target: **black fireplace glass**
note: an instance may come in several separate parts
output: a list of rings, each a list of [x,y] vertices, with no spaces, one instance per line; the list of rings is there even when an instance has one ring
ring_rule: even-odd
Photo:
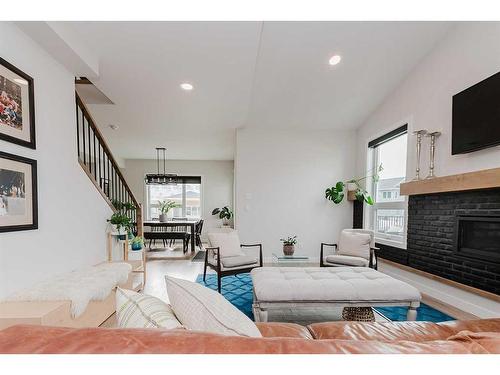
[[[459,255],[466,257],[483,260],[483,261],[500,263],[500,217],[484,216],[457,216],[457,231],[456,250]]]

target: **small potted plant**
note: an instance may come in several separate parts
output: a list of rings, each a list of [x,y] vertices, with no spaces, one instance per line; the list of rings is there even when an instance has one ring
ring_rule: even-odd
[[[280,239],[280,240],[283,244],[283,252],[285,256],[291,256],[294,254],[295,246],[297,243],[297,236],[288,236],[290,237]]]
[[[181,207],[181,205],[173,201],[169,200],[164,200],[166,201],[159,201],[158,203],[161,214],[159,216],[159,221],[162,222],[167,222],[168,218],[168,213],[171,209]]]
[[[233,216],[233,212],[230,210],[228,206],[225,206],[221,208],[216,208],[212,211],[212,215],[218,215],[219,218],[222,219],[223,223],[222,225],[225,226],[229,226],[229,222]]]
[[[131,241],[131,246],[132,250],[137,251],[142,249],[144,244],[144,242],[143,237],[139,236],[135,236]]]
[[[114,230],[113,231],[119,235],[119,240],[125,240],[127,235],[130,231],[131,225],[131,221],[129,217],[125,214],[121,212],[114,212],[111,217],[108,221],[112,226]]]

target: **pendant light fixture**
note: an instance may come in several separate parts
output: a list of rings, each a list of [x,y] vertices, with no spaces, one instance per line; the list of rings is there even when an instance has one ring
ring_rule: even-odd
[[[158,185],[173,184],[173,185],[177,184],[177,174],[166,174],[166,149],[162,147],[156,147],[157,174],[146,174],[145,181],[146,185]],[[163,161],[163,173],[160,173],[160,155],[162,155]]]

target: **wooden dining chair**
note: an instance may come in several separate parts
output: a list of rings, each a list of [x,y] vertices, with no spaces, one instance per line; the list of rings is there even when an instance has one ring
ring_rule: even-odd
[[[187,227],[185,226],[174,226],[176,227],[171,227],[171,231],[174,232],[180,232],[184,231],[187,232]],[[173,216],[172,221],[186,221],[189,219],[186,217],[174,217]],[[171,246],[175,243],[177,239],[171,239],[170,242],[169,246]]]

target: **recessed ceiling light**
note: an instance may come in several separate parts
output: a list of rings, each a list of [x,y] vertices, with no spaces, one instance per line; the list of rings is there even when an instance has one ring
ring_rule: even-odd
[[[117,125],[113,124],[109,124],[109,128],[111,128],[112,130],[116,130],[120,127]]]
[[[188,83],[181,83],[180,86],[183,90],[190,91],[194,89],[192,88],[194,88],[192,84]]]
[[[333,55],[329,60],[329,64],[333,66],[333,65],[337,65],[341,60],[341,56],[339,55]]]
[[[29,83],[25,80],[20,78],[14,78],[14,81],[18,83],[23,85],[27,85]]]

